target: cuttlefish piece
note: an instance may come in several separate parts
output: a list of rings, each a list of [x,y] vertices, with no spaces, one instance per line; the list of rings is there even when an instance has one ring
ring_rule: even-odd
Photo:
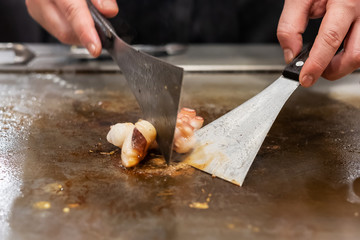
[[[133,123],[118,123],[116,124],[111,126],[110,129],[110,130],[107,135],[107,141],[112,144],[120,148],[122,148],[125,138],[132,132],[135,126]]]
[[[156,137],[156,131],[153,125],[147,121],[143,120],[139,120],[136,124],[132,132],[125,137],[122,147],[121,155],[122,163],[125,167],[132,167],[138,164],[142,160],[143,160],[147,153],[149,146],[155,141]]]

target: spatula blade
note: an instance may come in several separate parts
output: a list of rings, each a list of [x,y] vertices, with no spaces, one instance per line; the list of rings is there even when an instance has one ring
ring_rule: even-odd
[[[86,0],[88,5],[101,41],[102,45],[109,53],[119,66],[129,86],[136,98],[142,110],[144,119],[152,123],[157,131],[157,142],[162,153],[167,163],[169,163],[172,154],[173,142],[182,84],[183,73],[183,69],[170,64],[134,49],[119,38],[110,23],[99,13],[90,0]]]
[[[199,169],[240,186],[242,185],[249,169],[267,134],[280,111],[287,100],[299,85],[299,77],[301,69],[309,55],[312,44],[305,47],[293,61],[286,66],[282,76],[261,92],[235,109],[209,124],[195,133],[198,141],[194,149],[186,158],[185,162]]]
[[[212,175],[231,182],[237,185],[241,186],[254,159],[274,121],[285,103],[292,93],[296,90],[299,85],[297,81],[287,79],[282,76],[260,93],[238,107],[202,128],[195,133],[198,142],[193,151],[183,160],[190,165],[206,172]]]
[[[157,142],[163,155],[167,162],[169,162],[172,154],[173,141],[176,124],[182,85],[183,73],[183,69],[160,60],[144,53],[138,51],[128,46],[117,37],[114,42],[114,48],[110,53],[118,64],[139,104],[142,110],[143,116],[145,119],[153,124],[157,132]]]

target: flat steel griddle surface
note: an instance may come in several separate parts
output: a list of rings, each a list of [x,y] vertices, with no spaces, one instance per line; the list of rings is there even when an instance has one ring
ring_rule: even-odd
[[[321,82],[311,89],[299,88],[285,106],[268,135],[242,187],[236,186],[177,162],[167,168],[158,157],[158,151],[151,152],[150,159],[135,169],[127,170],[119,165],[120,152],[105,140],[110,125],[118,122],[137,121],[141,116],[135,101],[121,76],[116,74],[67,74],[63,75],[45,74],[0,74],[0,135],[0,239],[246,239],[360,239],[360,75],[354,74],[338,83]],[[186,74],[181,105],[195,108],[208,123],[255,95],[277,78],[280,74]]]

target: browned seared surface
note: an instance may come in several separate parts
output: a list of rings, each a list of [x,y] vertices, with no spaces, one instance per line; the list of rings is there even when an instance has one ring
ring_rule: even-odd
[[[134,122],[141,117],[139,109],[120,75],[20,75],[2,74],[0,78],[0,162],[0,209],[1,237],[12,239],[278,239],[360,239],[360,94],[359,75],[355,74],[344,80],[344,89],[349,82],[348,88],[358,88],[358,94],[353,96],[346,93],[331,96],[327,93],[328,83],[313,89],[299,88],[284,107],[264,143],[242,187],[238,187],[177,162],[167,167],[156,151],[152,151],[144,162],[134,169],[125,169],[120,164],[121,151],[105,141],[110,124],[127,121]],[[186,75],[182,97],[182,106],[194,108],[205,120],[206,124],[242,103],[266,87],[278,74],[200,75]]]

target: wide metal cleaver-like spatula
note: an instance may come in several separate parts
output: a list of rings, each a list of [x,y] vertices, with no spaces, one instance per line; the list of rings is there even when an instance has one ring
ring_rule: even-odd
[[[287,100],[299,85],[298,78],[302,67],[309,54],[310,46],[307,46],[285,69],[282,76],[261,92],[238,107],[197,131],[195,135],[197,139],[197,144],[191,153],[186,157],[184,161],[192,166],[215,176],[226,180],[238,185],[242,185],[249,169],[274,121]]]
[[[141,107],[144,119],[152,123],[157,131],[157,142],[166,161],[169,163],[172,153],[173,139],[175,130],[183,77],[183,69],[162,61],[158,59],[134,49],[118,37],[110,23],[101,15],[93,5],[90,0],[87,0],[88,5],[103,46],[109,53],[120,68],[127,81],[129,86],[136,98],[138,103]]]

